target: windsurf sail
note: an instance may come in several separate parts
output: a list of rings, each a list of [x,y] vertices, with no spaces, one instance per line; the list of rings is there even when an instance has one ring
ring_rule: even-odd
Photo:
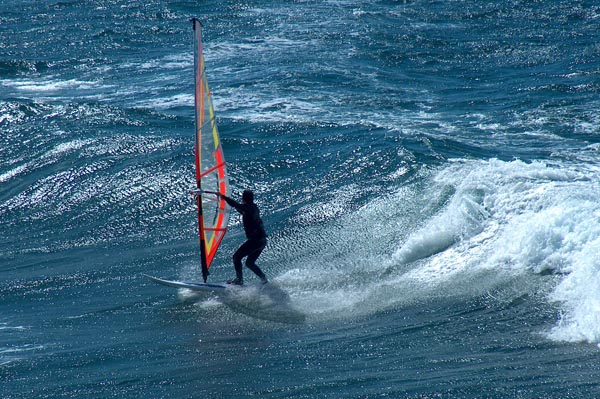
[[[228,204],[215,193],[229,195],[229,188],[226,164],[221,143],[218,132],[211,95],[206,77],[202,41],[202,26],[199,20],[192,19],[194,31],[195,100],[195,164],[197,192],[202,194],[196,196],[197,202],[202,274],[205,283],[209,273],[209,269],[219,246],[225,235],[231,210]]]

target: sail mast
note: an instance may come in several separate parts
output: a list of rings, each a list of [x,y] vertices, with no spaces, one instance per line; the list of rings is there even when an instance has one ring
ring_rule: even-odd
[[[202,181],[201,177],[202,163],[201,157],[202,139],[202,127],[204,123],[204,96],[203,92],[204,88],[203,82],[203,71],[204,67],[203,63],[202,48],[201,31],[202,25],[198,19],[194,18],[192,19],[194,34],[194,59],[195,81],[195,159],[196,181],[196,187],[200,192],[202,189]],[[208,275],[208,265],[206,255],[205,235],[203,231],[204,222],[203,217],[202,195],[196,196],[198,215],[198,230],[200,243],[201,259],[201,264],[203,281],[206,282]]]

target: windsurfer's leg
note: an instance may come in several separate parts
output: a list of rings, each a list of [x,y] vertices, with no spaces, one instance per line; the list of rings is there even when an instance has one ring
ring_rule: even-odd
[[[266,240],[261,240],[253,243],[252,250],[249,254],[246,260],[246,266],[259,277],[261,281],[266,282],[267,280],[265,275],[259,267],[255,263],[257,259],[260,255],[264,249],[266,245]]]
[[[236,273],[236,277],[240,282],[243,281],[242,260],[246,255],[247,257],[248,248],[247,250],[248,245],[246,244],[249,242],[246,242],[240,246],[236,251],[233,256],[233,260],[234,268]]]

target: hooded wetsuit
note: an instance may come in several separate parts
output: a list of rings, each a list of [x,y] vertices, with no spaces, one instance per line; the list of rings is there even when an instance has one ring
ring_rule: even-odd
[[[236,277],[240,282],[243,281],[242,264],[242,259],[247,256],[246,266],[258,276],[262,281],[266,282],[266,277],[259,267],[255,263],[267,244],[267,236],[260,216],[260,212],[257,206],[253,202],[249,203],[240,203],[226,196],[223,196],[226,202],[242,215],[242,220],[244,229],[247,239],[236,251],[233,256],[233,261],[236,273]]]

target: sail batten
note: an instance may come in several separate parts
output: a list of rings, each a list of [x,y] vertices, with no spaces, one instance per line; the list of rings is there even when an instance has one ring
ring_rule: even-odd
[[[195,153],[196,181],[197,188],[202,191],[209,191],[229,195],[229,187],[226,164],[217,127],[211,94],[206,77],[205,64],[203,54],[201,25],[197,19],[193,19],[194,31],[195,98],[195,118],[196,122]],[[223,199],[217,196],[210,198],[203,196],[197,196],[199,235],[201,252],[202,275],[205,282],[207,278],[210,267],[226,231],[231,208]]]

